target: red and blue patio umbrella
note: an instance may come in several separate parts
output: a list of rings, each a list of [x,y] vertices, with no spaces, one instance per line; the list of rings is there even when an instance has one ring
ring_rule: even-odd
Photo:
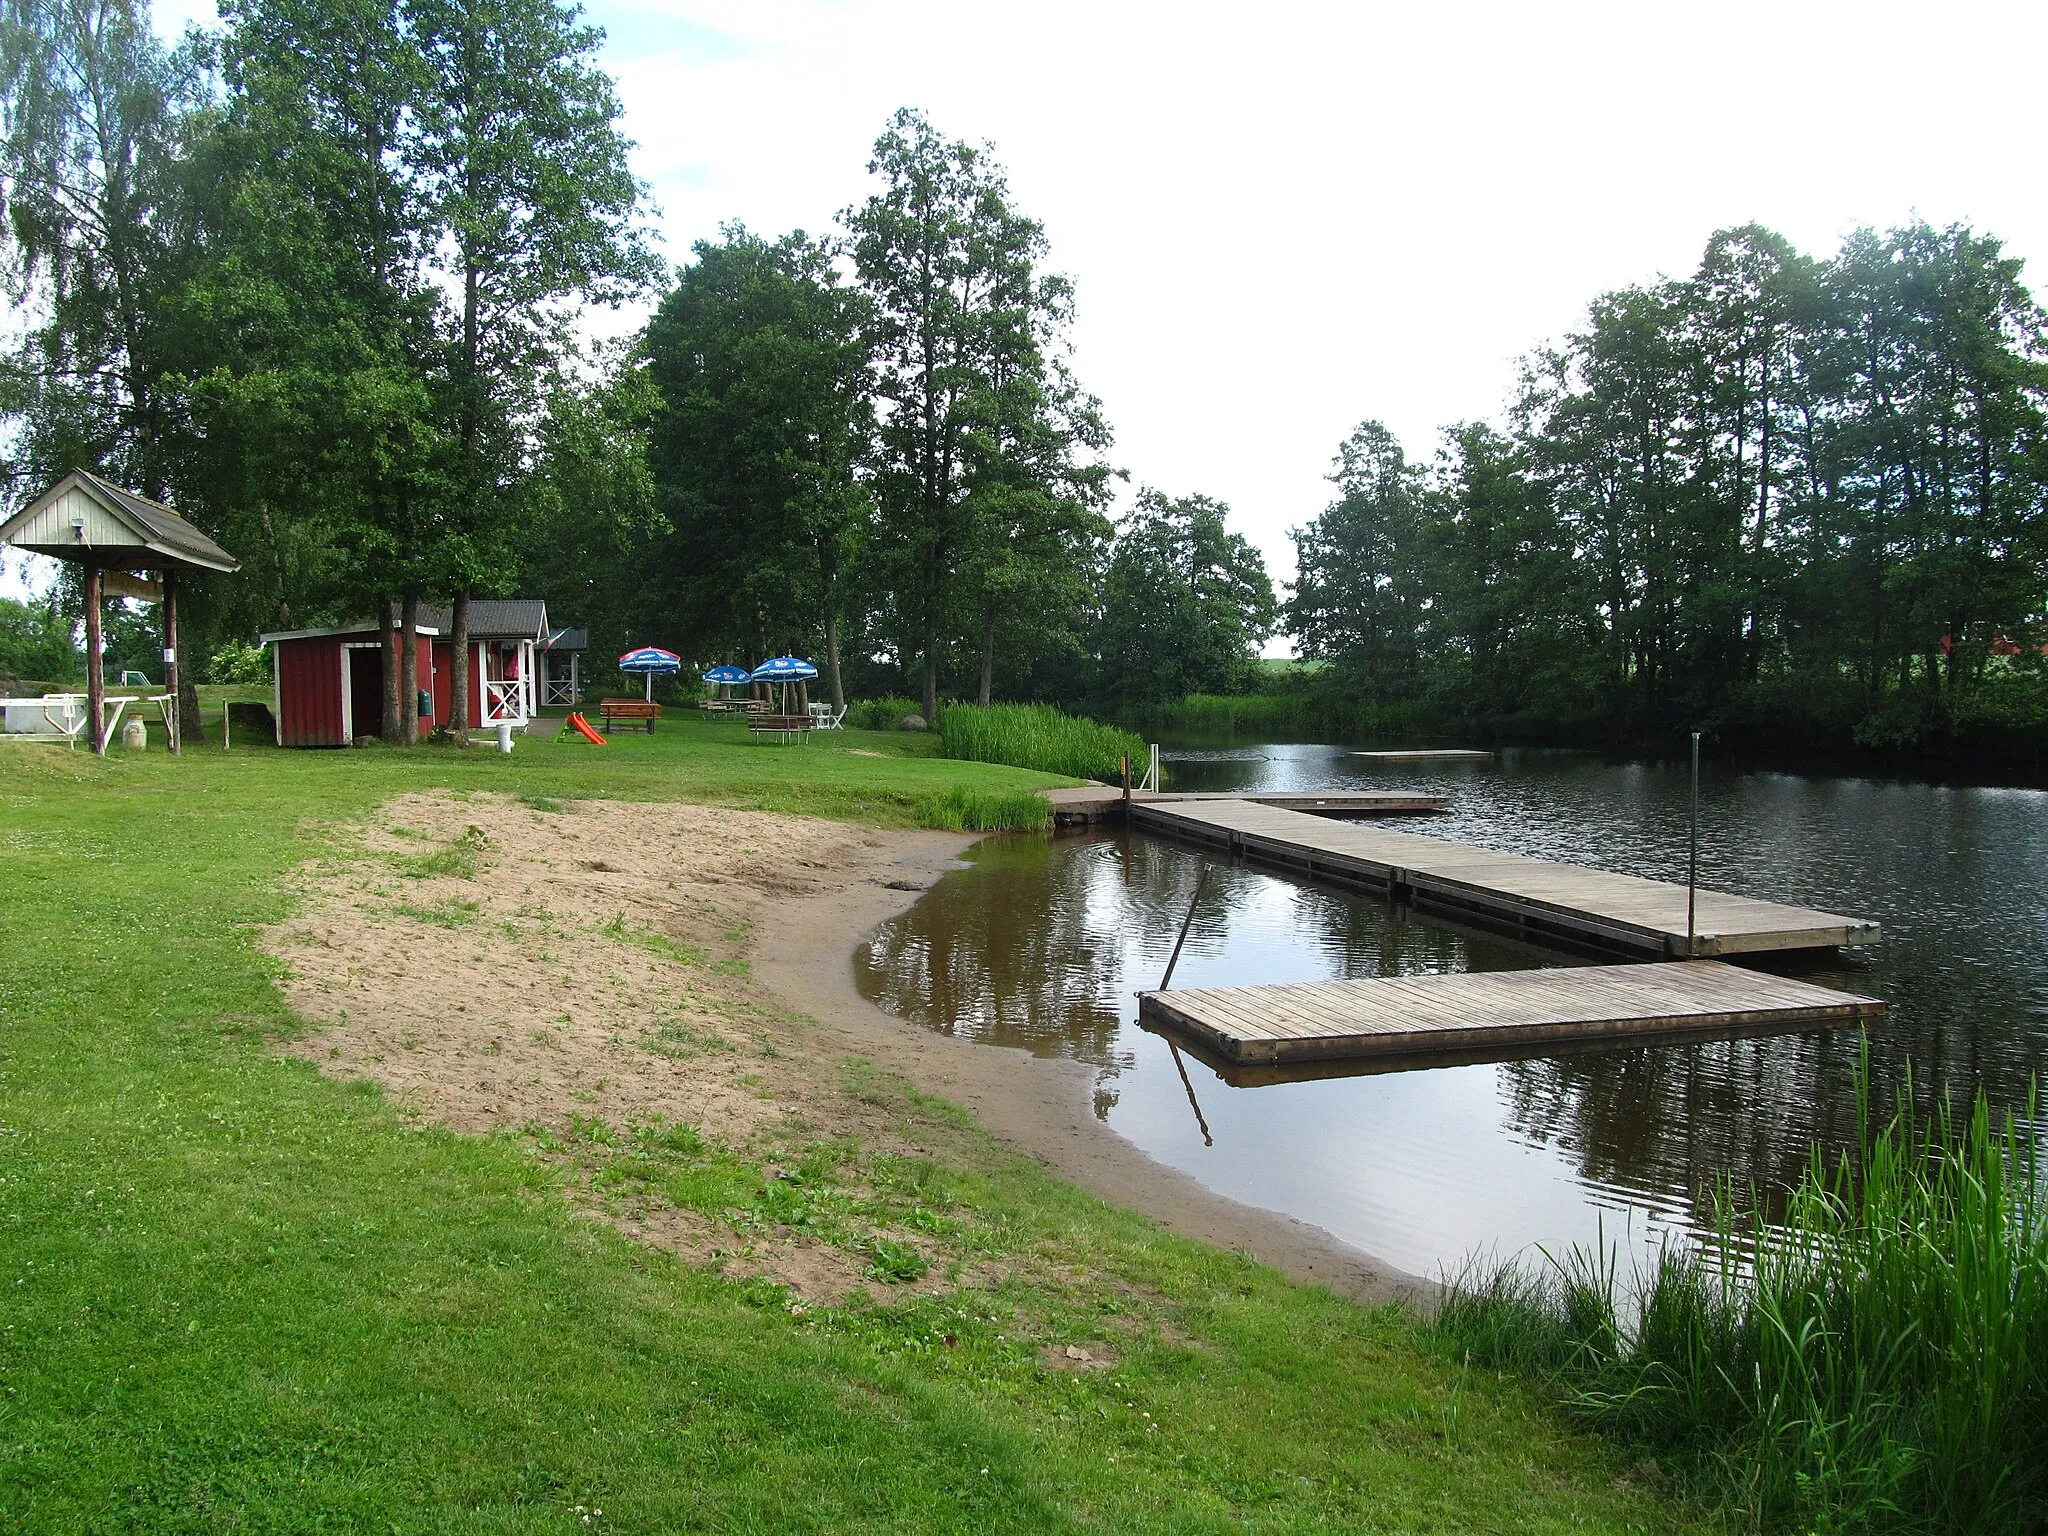
[[[624,652],[619,658],[618,663],[621,672],[646,674],[646,697],[650,702],[653,675],[676,675],[680,670],[682,662],[678,654],[656,646],[646,646]]]

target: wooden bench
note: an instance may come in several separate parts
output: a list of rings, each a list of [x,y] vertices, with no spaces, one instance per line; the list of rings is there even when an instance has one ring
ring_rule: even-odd
[[[646,732],[652,735],[655,721],[659,718],[661,707],[658,703],[643,700],[610,698],[600,701],[600,710],[603,728],[610,732],[619,721],[629,722],[644,721]]]
[[[748,719],[749,731],[766,734],[776,734],[786,739],[809,732],[814,726],[814,718],[808,714],[797,715],[755,714]]]

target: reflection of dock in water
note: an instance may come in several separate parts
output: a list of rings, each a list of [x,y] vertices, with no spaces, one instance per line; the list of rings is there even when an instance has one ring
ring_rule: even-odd
[[[1654,958],[1713,957],[1876,943],[1881,936],[1877,923],[1704,889],[1698,890],[1689,949],[1687,886],[1503,853],[1389,828],[1346,823],[1236,796],[1196,801],[1133,801],[1130,813],[1133,825],[1262,862],[1371,889],[1527,940]]]
[[[1348,1064],[1355,1070],[1401,1070],[1592,1044],[1607,1046],[1861,1025],[1882,1019],[1886,1004],[1792,978],[1706,961],[1372,978],[1302,984],[1150,991],[1140,996],[1140,1022],[1185,1042],[1231,1077],[1230,1068],[1246,1069],[1246,1083],[1322,1073],[1259,1072],[1295,1063]]]

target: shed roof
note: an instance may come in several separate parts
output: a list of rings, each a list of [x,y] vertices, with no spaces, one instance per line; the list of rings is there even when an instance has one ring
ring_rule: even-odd
[[[240,562],[169,506],[116,486],[89,471],[79,469],[68,474],[0,526],[0,543],[31,552],[82,562],[89,559],[114,569],[235,571]]]
[[[589,649],[588,628],[566,628],[556,630],[545,637],[541,649],[548,651],[580,651]]]
[[[370,618],[341,624],[265,633],[259,636],[259,644],[266,646],[279,641],[378,633],[378,625]],[[416,634],[437,638],[441,631],[422,622],[416,629]],[[391,628],[398,627],[395,621]]]
[[[472,599],[469,604],[469,634],[472,639],[508,638],[544,640],[548,632],[546,604],[540,599]],[[428,608],[422,607],[422,623],[431,623],[444,635],[453,632],[452,610],[440,607]]]

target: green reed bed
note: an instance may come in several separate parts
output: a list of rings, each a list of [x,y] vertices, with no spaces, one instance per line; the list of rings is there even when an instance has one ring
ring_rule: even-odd
[[[1126,753],[1136,769],[1145,755],[1144,743],[1133,733],[1065,713],[1045,704],[999,704],[986,706],[954,705],[944,710],[940,724],[944,753],[954,759],[1002,764],[1080,778],[1112,782],[1118,780]]]
[[[1052,803],[1034,792],[982,790],[955,787],[919,797],[915,807],[919,825],[940,830],[998,832],[1045,830],[1051,823]]]
[[[1981,1095],[1960,1130],[1944,1112],[1929,1125],[1903,1107],[1885,1128],[1862,1137],[1863,1157],[1830,1168],[1817,1150],[1779,1220],[1738,1219],[1724,1198],[1714,1232],[1696,1248],[1668,1248],[1625,1288],[1610,1256],[1577,1250],[1560,1262],[1475,1270],[1448,1290],[1435,1328],[1472,1360],[1550,1375],[1575,1410],[1617,1437],[1650,1451],[1668,1471],[1754,1529],[1808,1531],[2040,1531],[2048,1505],[2048,1227],[2032,1108],[2025,1124],[1995,1122]]]

